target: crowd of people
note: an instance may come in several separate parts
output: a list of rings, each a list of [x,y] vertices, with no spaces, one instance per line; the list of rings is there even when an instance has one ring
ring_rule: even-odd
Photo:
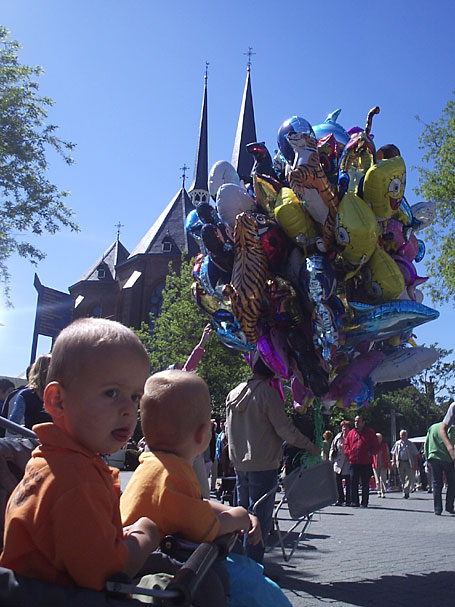
[[[328,429],[323,436],[322,450],[298,430],[286,414],[282,396],[273,384],[274,372],[258,357],[252,362],[251,377],[229,392],[226,401],[226,416],[218,428],[211,412],[209,387],[195,371],[211,329],[207,327],[185,365],[175,365],[150,377],[148,354],[137,336],[123,325],[104,319],[81,319],[65,328],[56,340],[51,355],[42,356],[29,368],[27,385],[18,389],[6,379],[0,386],[2,416],[34,430],[38,438],[21,480],[10,487],[0,565],[23,576],[56,584],[102,590],[108,577],[121,571],[144,587],[155,587],[158,575],[174,576],[182,563],[156,550],[167,534],[179,534],[194,542],[210,542],[227,533],[236,532],[242,537],[235,566],[244,558],[261,565],[267,539],[272,527],[272,515],[283,456],[283,443],[333,463],[338,491],[337,506],[368,507],[373,473],[378,496],[385,499],[395,470],[404,498],[409,500],[422,457],[404,428],[390,451],[382,436],[367,425],[359,413],[353,423],[344,419],[337,434]],[[443,513],[442,488],[447,485],[445,511],[454,515],[455,479],[455,403],[451,404],[442,422],[429,427],[423,452],[432,480],[435,515]],[[233,559],[213,564],[194,600],[194,605],[228,605]],[[102,456],[116,452],[125,445],[131,453],[131,469],[135,470],[124,492],[120,492],[119,473],[108,467]],[[235,475],[235,496],[233,505],[212,498],[219,477]],[[137,444],[129,442],[136,428],[138,406],[143,437]],[[275,583],[274,607],[290,605]],[[260,580],[274,585],[260,570]],[[268,495],[253,512],[253,507],[263,495]],[[11,434],[4,441],[20,439]]]
[[[348,420],[341,421],[340,431],[333,439],[327,454],[327,446],[323,443],[320,458],[332,460],[338,488],[337,506],[368,507],[370,489],[372,482],[379,498],[385,498],[389,490],[401,490],[403,499],[409,499],[411,493],[418,488],[433,493],[434,513],[440,516],[442,512],[442,488],[446,486],[446,498],[445,509],[447,513],[454,514],[455,482],[455,454],[454,450],[455,438],[455,403],[451,403],[442,422],[434,424],[428,429],[425,442],[419,450],[414,442],[409,439],[407,429],[400,430],[400,437],[394,444],[390,450],[381,433],[376,433],[366,425],[362,415],[356,415],[353,428]],[[333,434],[327,430],[324,434],[324,442]]]

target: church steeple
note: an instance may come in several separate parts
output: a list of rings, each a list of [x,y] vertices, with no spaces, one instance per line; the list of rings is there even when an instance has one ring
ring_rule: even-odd
[[[257,141],[251,85],[250,71],[251,69],[251,55],[253,54],[250,47],[248,53],[247,75],[237,129],[232,157],[232,164],[237,171],[241,179],[249,182],[251,170],[253,166],[254,160],[253,156],[246,151],[246,144]]]
[[[199,134],[194,170],[193,182],[188,192],[193,205],[203,202],[208,202],[210,198],[208,188],[208,132],[207,109],[207,95],[208,63],[206,63],[206,69],[204,79],[204,89]]]

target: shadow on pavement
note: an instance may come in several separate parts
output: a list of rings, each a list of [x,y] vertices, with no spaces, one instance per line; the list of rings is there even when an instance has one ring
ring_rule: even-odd
[[[314,599],[312,605],[316,605],[320,602],[338,603],[363,607],[369,607],[389,605],[404,607],[408,605],[413,607],[452,604],[455,588],[455,576],[454,572],[447,571],[424,574],[399,576],[386,575],[376,580],[371,580],[336,582],[329,584],[322,584],[311,581],[306,581],[293,577],[282,570],[279,581],[281,588],[294,592],[298,597],[304,593]],[[288,596],[292,603],[292,599],[288,592]]]

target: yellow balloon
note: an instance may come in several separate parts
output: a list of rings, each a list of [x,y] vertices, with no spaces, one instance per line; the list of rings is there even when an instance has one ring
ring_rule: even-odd
[[[284,204],[295,204],[299,205],[300,201],[292,189],[287,187],[283,187],[278,194],[276,201],[276,207]]]
[[[276,203],[277,193],[276,189],[265,179],[259,175],[253,175],[253,183],[256,201],[267,213],[272,219],[274,215],[274,208]]]
[[[352,192],[347,192],[343,197],[338,208],[335,227],[335,238],[341,255],[344,261],[356,266],[362,265],[366,263],[373,253],[377,245],[378,233],[378,226],[376,218],[374,214],[365,202]]]
[[[282,188],[279,195],[275,209],[275,218],[289,238],[298,244],[303,247],[318,237],[318,232],[314,223],[310,215],[301,205],[298,199],[290,188]]]
[[[365,285],[365,289],[372,303],[379,303],[397,299],[404,289],[405,285],[403,275],[395,262],[390,255],[378,246],[367,265],[370,271],[370,279]]]
[[[406,169],[404,161],[400,155],[395,157],[381,160],[371,167],[368,171],[365,176],[363,187],[363,198],[371,207],[377,218],[382,221],[391,217],[398,209],[404,194],[406,182]]]

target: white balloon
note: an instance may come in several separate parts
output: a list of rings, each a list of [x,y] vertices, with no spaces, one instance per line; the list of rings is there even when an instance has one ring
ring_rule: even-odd
[[[212,167],[210,171],[208,181],[209,193],[215,200],[219,188],[224,184],[229,183],[240,185],[240,178],[234,167],[228,161],[217,161]]]
[[[439,356],[438,352],[433,348],[429,348],[422,346],[408,347],[397,348],[391,352],[383,362],[370,372],[370,377],[374,383],[379,383],[395,381],[411,377],[430,367],[436,362]]]
[[[418,202],[420,203],[413,204],[410,208],[412,213],[415,218],[421,222],[421,225],[414,227],[414,232],[418,231],[425,228],[433,222],[435,216],[436,210],[436,204],[433,202]]]
[[[255,209],[255,202],[251,196],[240,186],[232,183],[228,183],[221,186],[218,190],[216,202],[218,215],[223,222],[233,228],[235,225],[235,220],[238,214],[245,211],[249,211]]]

